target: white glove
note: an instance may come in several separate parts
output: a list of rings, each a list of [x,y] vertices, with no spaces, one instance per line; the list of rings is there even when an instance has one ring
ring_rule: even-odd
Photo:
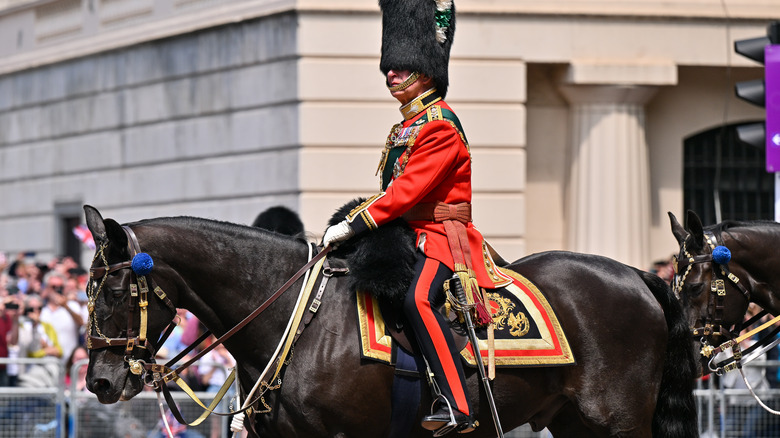
[[[323,244],[325,247],[330,246],[334,246],[340,242],[347,240],[355,234],[346,220],[345,220],[335,225],[329,227],[325,232],[323,239]]]

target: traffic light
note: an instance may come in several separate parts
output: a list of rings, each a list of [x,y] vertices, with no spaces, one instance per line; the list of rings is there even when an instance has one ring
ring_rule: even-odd
[[[737,127],[737,136],[743,142],[758,148],[766,148],[766,170],[771,173],[780,172],[780,21],[774,21],[767,27],[767,36],[735,41],[734,47],[736,52],[765,66],[764,78],[750,81],[740,82],[735,85],[735,92],[738,97],[758,106],[765,107],[766,111],[766,118],[765,123],[748,124]]]

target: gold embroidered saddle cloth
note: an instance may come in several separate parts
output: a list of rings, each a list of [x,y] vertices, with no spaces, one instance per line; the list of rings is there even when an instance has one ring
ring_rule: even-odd
[[[501,289],[488,291],[495,329],[495,363],[497,367],[520,367],[558,365],[566,365],[575,363],[568,341],[550,304],[538,288],[526,278],[510,270],[499,268],[505,274],[513,278],[513,283]],[[386,324],[378,302],[371,294],[358,291],[356,295],[361,342],[362,357],[394,365],[394,352],[397,346],[392,334],[394,329],[391,324]],[[476,366],[473,348],[466,340],[465,336],[460,336],[461,341],[458,345],[466,345],[461,351],[462,358],[471,366]],[[488,357],[487,332],[485,328],[477,329],[478,342],[483,361],[487,364]]]

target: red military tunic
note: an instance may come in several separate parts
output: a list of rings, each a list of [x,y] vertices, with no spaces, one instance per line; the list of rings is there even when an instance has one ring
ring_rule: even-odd
[[[440,201],[449,204],[470,203],[472,195],[471,180],[471,157],[468,143],[457,118],[448,105],[431,89],[402,108],[405,119],[402,123],[395,125],[388,137],[379,170],[384,191],[370,198],[350,212],[347,218],[351,228],[357,233],[376,228],[401,216],[415,205]],[[466,225],[473,270],[480,287],[495,288],[506,286],[512,280],[499,272],[490,256],[482,235],[469,220]],[[443,223],[426,220],[411,220],[408,225],[417,233],[417,245],[427,257],[436,259],[455,271],[453,257]]]

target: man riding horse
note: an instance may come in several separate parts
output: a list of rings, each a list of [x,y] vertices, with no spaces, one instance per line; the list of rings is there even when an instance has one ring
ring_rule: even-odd
[[[377,172],[380,176],[381,191],[351,211],[343,221],[328,228],[323,239],[324,246],[337,244],[357,234],[374,229],[399,217],[404,218],[417,235],[418,258],[415,267],[415,276],[407,292],[403,306],[406,319],[416,335],[418,344],[432,371],[441,396],[437,408],[422,420],[422,427],[434,431],[450,423],[452,413],[457,423],[456,429],[462,433],[474,430],[473,414],[469,401],[461,359],[450,332],[449,321],[436,310],[446,300],[443,285],[455,273],[481,313],[477,311],[478,322],[486,324],[491,320],[481,300],[480,288],[496,288],[506,286],[512,280],[499,272],[480,233],[471,222],[471,156],[467,140],[457,116],[444,100],[448,85],[448,62],[455,29],[455,9],[452,0],[379,0],[384,18],[380,67],[391,95],[401,103],[402,122],[393,126],[387,138]]]

